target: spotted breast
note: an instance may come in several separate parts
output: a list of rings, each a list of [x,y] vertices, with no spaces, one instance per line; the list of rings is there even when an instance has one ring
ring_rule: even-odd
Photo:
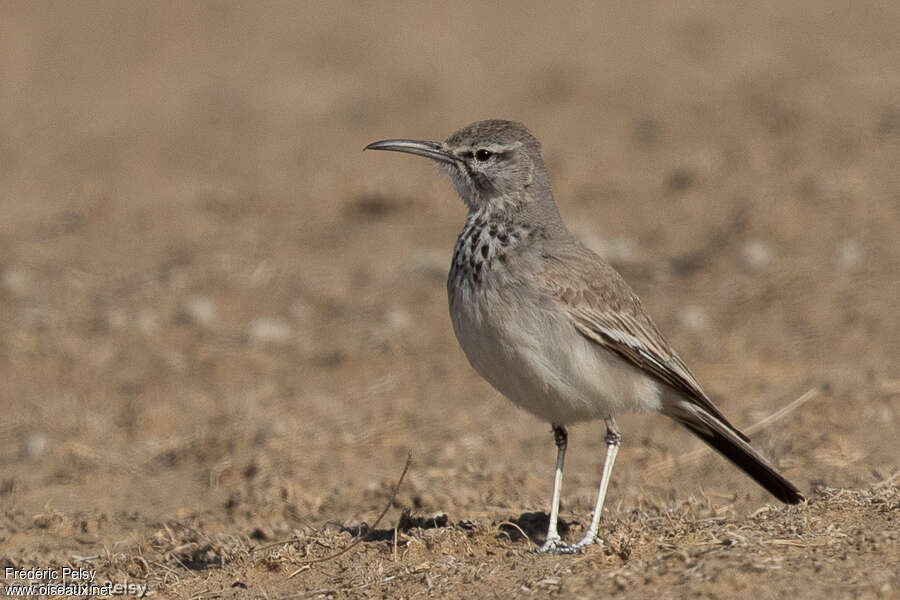
[[[452,262],[448,278],[448,290],[452,290],[457,286],[464,286],[474,290],[480,286],[488,272],[496,266],[506,264],[509,252],[529,237],[532,229],[529,225],[522,225],[500,220],[484,214],[472,212],[468,217],[455,245]]]

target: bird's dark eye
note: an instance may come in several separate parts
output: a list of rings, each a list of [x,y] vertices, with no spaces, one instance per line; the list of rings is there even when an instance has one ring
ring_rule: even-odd
[[[475,159],[480,162],[486,161],[494,154],[486,149],[478,149],[474,154]]]

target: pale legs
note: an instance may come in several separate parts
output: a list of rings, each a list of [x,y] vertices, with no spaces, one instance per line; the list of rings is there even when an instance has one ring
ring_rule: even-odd
[[[538,552],[560,553],[570,553],[578,550],[570,545],[563,543],[559,535],[557,527],[564,461],[567,445],[567,431],[563,426],[553,425],[554,438],[557,448],[557,457],[554,482],[551,503],[551,510],[548,531],[545,542],[538,550]]]
[[[620,432],[614,419],[610,417],[605,420],[607,431],[605,439],[607,448],[598,496],[590,527],[581,541],[573,545],[562,542],[557,528],[561,487],[565,453],[567,448],[567,432],[563,426],[553,425],[554,436],[557,447],[557,459],[551,505],[550,519],[546,541],[537,552],[558,553],[573,553],[585,546],[592,544],[596,541],[603,507],[608,487],[621,439]]]
[[[592,544],[596,541],[598,532],[600,518],[613,468],[621,440],[621,434],[614,419],[610,417],[605,420],[607,430],[605,441],[607,446],[600,486],[593,516],[590,527],[584,537],[575,546],[579,548]]]

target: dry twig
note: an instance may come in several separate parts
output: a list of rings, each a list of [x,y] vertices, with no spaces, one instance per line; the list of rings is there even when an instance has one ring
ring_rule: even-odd
[[[301,572],[309,568],[310,565],[331,560],[344,554],[359,544],[368,536],[370,532],[374,531],[377,527],[395,501],[399,489],[411,463],[412,453],[410,451],[403,469],[395,485],[390,498],[386,505],[373,524],[365,533],[361,533],[348,545],[339,551],[321,558],[307,560],[304,565],[299,568],[288,575],[288,579],[292,578]]]
[[[525,538],[530,544],[531,540],[530,538],[519,525],[513,522],[507,520],[502,522],[497,525],[498,530],[505,525],[512,527],[519,531],[519,533],[523,536],[524,540]],[[509,537],[508,533],[504,532]]]

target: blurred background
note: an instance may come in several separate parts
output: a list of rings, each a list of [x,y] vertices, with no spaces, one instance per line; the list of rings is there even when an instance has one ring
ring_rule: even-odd
[[[7,514],[105,515],[125,533],[151,521],[202,513],[208,528],[277,539],[303,527],[358,522],[380,508],[411,449],[414,462],[397,502],[424,514],[445,511],[454,519],[494,519],[547,509],[555,451],[549,426],[515,409],[472,372],[452,334],[443,282],[465,210],[450,186],[426,160],[361,150],[369,141],[391,137],[442,139],[469,122],[486,118],[520,119],[542,140],[560,210],[572,229],[622,271],[721,409],[740,427],[752,426],[812,389],[808,402],[754,435],[755,444],[804,490],[871,485],[895,473],[900,449],[900,319],[900,5],[895,2],[642,3],[590,3],[229,3],[3,2],[0,14],[0,500]],[[645,505],[665,506],[703,495],[740,513],[772,499],[711,452],[674,466],[669,461],[701,445],[661,417],[636,415],[622,420],[624,439],[608,502],[612,516]],[[584,520],[591,509],[603,451],[602,423],[572,429],[563,514]],[[8,548],[20,556],[67,556],[80,542],[25,528]]]

